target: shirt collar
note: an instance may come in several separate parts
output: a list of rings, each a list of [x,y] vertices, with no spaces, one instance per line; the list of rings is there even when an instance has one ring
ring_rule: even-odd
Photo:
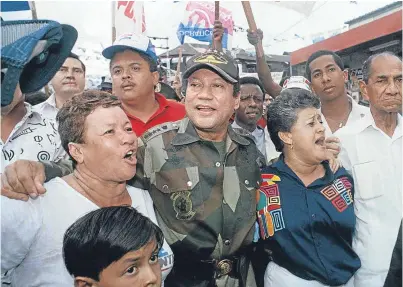
[[[364,130],[369,127],[371,127],[383,133],[376,125],[376,124],[371,112],[367,113],[361,122],[360,130],[357,132],[360,132]],[[397,125],[395,129],[395,131],[392,137],[392,139],[396,139],[402,137],[402,127],[403,129],[402,122],[402,117],[398,112],[397,117]]]
[[[53,107],[57,109],[56,104],[55,93],[52,93],[44,103]]]
[[[147,123],[153,120],[156,116],[160,115],[163,111],[165,109],[169,107],[169,104],[167,100],[162,94],[158,93],[155,92],[155,98],[158,103],[159,107],[157,110],[145,123]],[[139,119],[135,116],[129,113],[125,110],[126,115],[130,118],[133,119],[140,121],[142,121]]]
[[[318,179],[311,183],[308,187],[309,188],[314,188],[314,187],[326,185],[334,181],[335,177],[335,176],[330,168],[329,163],[328,161],[323,161],[322,163],[325,169],[325,173],[324,177]],[[282,153],[279,158],[276,162],[272,164],[272,167],[278,170],[287,174],[296,180],[301,184],[305,186],[303,183],[291,168],[290,169],[284,160],[284,154]]]
[[[172,143],[174,145],[184,145],[203,140],[199,136],[192,122],[187,118],[185,118],[179,122],[179,129],[177,135],[173,138]],[[228,128],[227,133],[228,136],[232,141],[245,146],[251,143],[246,139],[234,131],[230,124],[228,124]]]
[[[169,105],[168,106],[168,101],[162,94],[155,92],[155,97],[158,103],[159,103],[159,107],[160,107],[159,109],[160,111],[168,107]]]

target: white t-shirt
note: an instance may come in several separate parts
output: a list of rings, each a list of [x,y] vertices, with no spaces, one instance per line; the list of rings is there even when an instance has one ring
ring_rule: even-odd
[[[354,206],[356,218],[356,223],[353,241],[353,248],[361,260],[361,268],[354,274],[354,287],[376,287],[383,286],[388,272],[393,250],[397,237],[402,217],[402,192],[403,188],[402,179],[402,117],[398,114],[398,124],[391,138],[377,127],[370,112],[360,121],[342,130],[338,135],[342,147],[339,158],[346,170],[351,173],[354,179],[355,187]]]
[[[57,161],[66,156],[66,153],[62,147],[55,120],[43,118],[30,104],[25,103],[25,107],[27,112],[20,122],[16,125],[5,142],[0,139],[0,145],[2,149],[1,162],[1,173],[3,172],[6,166],[20,159],[23,159],[35,161]]]
[[[71,225],[79,218],[99,207],[68,185],[62,178],[56,178],[45,184],[46,194],[36,199],[31,199],[27,202],[9,199],[2,196],[1,205],[1,269],[2,275],[7,271],[12,270],[11,274],[8,279],[13,287],[42,286],[48,286],[69,287],[73,286],[73,279],[66,269],[62,255],[63,237],[66,230]],[[131,197],[133,207],[157,224],[152,199],[147,191],[129,186],[126,187]],[[167,277],[173,266],[173,253],[165,240],[160,253],[160,262],[164,263],[161,267],[163,280]]]

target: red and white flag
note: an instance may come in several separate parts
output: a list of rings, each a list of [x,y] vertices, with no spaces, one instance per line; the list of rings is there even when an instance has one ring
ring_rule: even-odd
[[[113,24],[116,30],[116,36],[129,33],[146,34],[146,27],[144,7],[144,1],[114,1],[112,5],[113,5]]]

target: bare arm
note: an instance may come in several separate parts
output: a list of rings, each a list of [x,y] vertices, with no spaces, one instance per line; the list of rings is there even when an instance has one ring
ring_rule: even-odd
[[[253,45],[256,51],[257,71],[259,78],[263,85],[267,93],[271,95],[274,98],[279,95],[282,89],[280,85],[275,82],[274,81],[271,75],[271,72],[266,62],[264,54],[260,55],[258,47],[260,45],[263,52],[262,41],[263,37],[263,33],[259,28],[257,32],[251,32],[248,28],[248,39],[249,43]]]

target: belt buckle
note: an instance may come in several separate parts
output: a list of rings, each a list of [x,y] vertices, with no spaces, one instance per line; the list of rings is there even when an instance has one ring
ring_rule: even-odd
[[[222,259],[224,260],[219,261],[216,266],[216,278],[218,278],[228,274],[232,271],[233,266],[233,262],[231,260],[227,259]]]

